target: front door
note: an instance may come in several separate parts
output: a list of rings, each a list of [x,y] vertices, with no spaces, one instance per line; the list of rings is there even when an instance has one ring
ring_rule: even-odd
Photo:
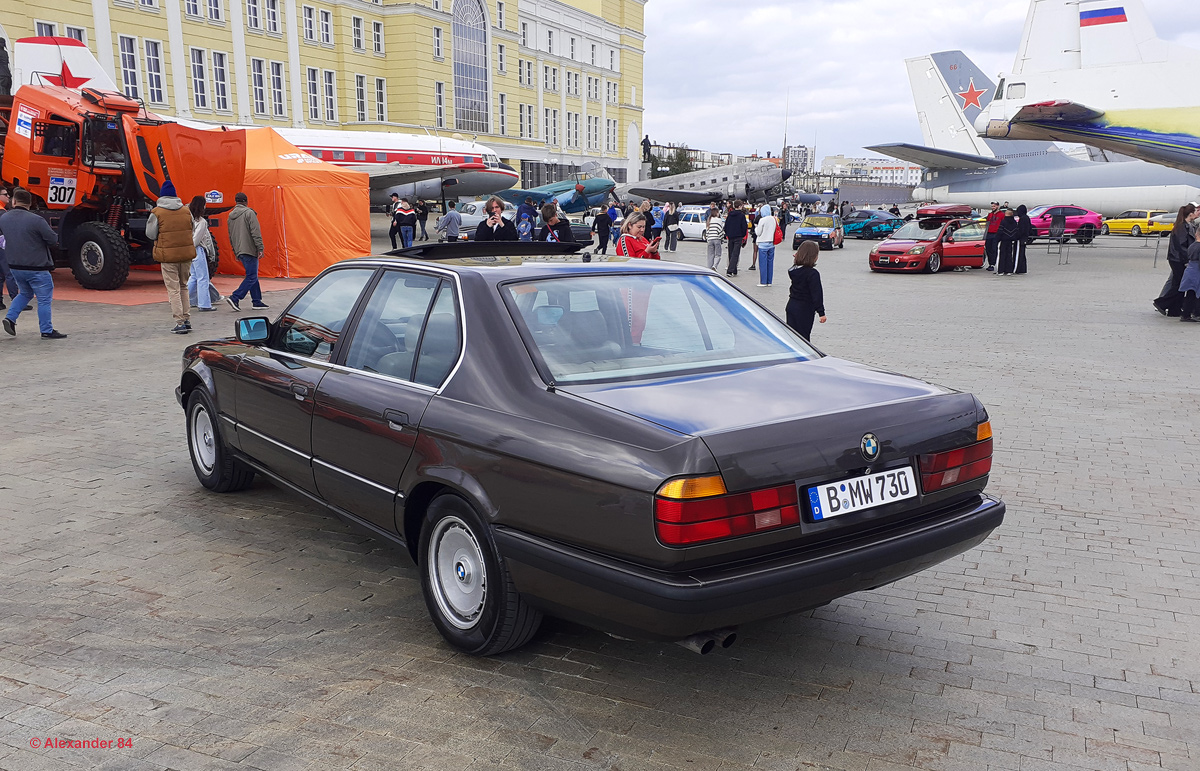
[[[943,246],[943,265],[949,267],[965,266],[970,267],[982,267],[984,255],[984,241],[986,233],[985,223],[967,223],[953,231],[952,241],[944,241]]]
[[[346,345],[341,368],[326,375],[318,389],[312,431],[315,481],[323,499],[390,532],[397,532],[395,513],[399,481],[417,440],[418,428],[426,408],[450,367],[438,367],[432,350],[437,338],[450,335],[449,343],[442,341],[439,353],[446,362],[457,360],[459,343],[457,310],[452,283],[441,276],[413,271],[386,269],[372,291]]]
[[[267,345],[246,355],[238,368],[235,395],[238,443],[241,450],[284,479],[311,492],[316,492],[311,463],[311,421],[318,384],[327,373],[342,331],[364,289],[374,273],[373,269],[358,268],[332,271],[310,284],[273,326]]]

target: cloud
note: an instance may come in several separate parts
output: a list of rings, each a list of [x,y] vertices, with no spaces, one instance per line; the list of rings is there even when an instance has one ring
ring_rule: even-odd
[[[645,128],[653,140],[720,152],[777,154],[782,150],[786,103],[788,143],[817,145],[818,157],[832,154],[863,155],[865,145],[896,141],[921,142],[903,59],[943,50],[963,50],[989,76],[1011,69],[1028,7],[1028,0],[960,0],[921,4],[864,0],[651,0],[646,3]],[[1146,0],[1146,8],[1162,38],[1200,48],[1200,17],[1195,12],[1195,0]]]

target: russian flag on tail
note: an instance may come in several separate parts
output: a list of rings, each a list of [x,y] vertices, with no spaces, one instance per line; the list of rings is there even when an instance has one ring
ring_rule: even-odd
[[[1127,22],[1128,20],[1123,7],[1113,7],[1109,8],[1090,10],[1080,12],[1080,27],[1086,27]]]

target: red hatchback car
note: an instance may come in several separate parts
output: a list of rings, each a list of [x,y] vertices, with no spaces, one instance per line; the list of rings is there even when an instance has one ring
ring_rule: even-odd
[[[921,272],[936,273],[945,268],[983,268],[986,223],[975,219],[933,217],[908,222],[870,251],[869,266],[872,271]]]
[[[1073,236],[1081,244],[1090,243],[1101,231],[1103,220],[1102,214],[1073,205],[1046,205],[1034,207],[1028,213],[1038,238],[1048,237],[1055,216],[1061,215],[1066,220],[1062,238],[1064,243]]]

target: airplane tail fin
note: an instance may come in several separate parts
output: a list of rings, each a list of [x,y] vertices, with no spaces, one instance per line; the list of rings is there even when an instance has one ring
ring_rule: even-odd
[[[995,154],[976,133],[972,122],[993,98],[995,85],[962,51],[948,51],[907,59],[906,65],[925,145],[942,150],[970,155],[991,157]]]
[[[1066,3],[1061,0],[1032,0],[1027,16],[1013,71],[1014,75],[1030,74],[1167,61],[1173,45],[1159,39],[1141,0],[1082,0]]]
[[[85,44],[72,38],[62,37],[29,37],[16,40],[13,50],[14,68],[13,74],[14,88],[23,85],[55,85],[77,90],[84,87],[110,91],[120,91],[113,80]]]

